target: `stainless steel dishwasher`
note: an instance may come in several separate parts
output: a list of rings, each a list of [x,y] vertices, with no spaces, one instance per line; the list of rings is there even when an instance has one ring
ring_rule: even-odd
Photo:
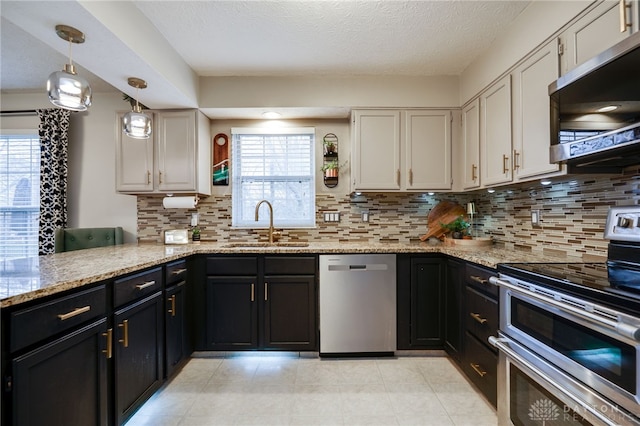
[[[321,255],[319,264],[320,352],[320,356],[336,356],[349,354],[368,355],[392,355],[396,349],[396,254],[349,254],[347,255]]]

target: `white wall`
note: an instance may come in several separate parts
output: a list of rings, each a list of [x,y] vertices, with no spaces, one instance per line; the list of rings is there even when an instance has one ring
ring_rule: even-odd
[[[86,113],[72,113],[69,134],[68,207],[68,227],[99,227],[122,226],[125,232],[125,242],[136,242],[137,220],[136,197],[115,193],[115,159],[116,111],[125,111],[129,108],[119,93],[94,93],[92,106]],[[3,94],[1,104],[2,111],[54,107],[48,102],[45,91],[41,93],[13,94]],[[9,125],[4,117],[1,123],[3,127]]]

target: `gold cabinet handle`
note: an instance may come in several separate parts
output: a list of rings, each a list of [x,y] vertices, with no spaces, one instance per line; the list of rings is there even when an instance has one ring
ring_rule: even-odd
[[[160,184],[164,183],[162,181],[162,173],[163,172],[159,171],[159,182]]]
[[[123,329],[123,338],[118,340],[120,344],[121,342],[126,349],[129,345],[128,330],[128,320],[123,320],[122,324],[118,324],[118,327]]]
[[[174,295],[172,295],[169,299],[171,306],[169,310],[168,309],[168,313],[170,313],[172,317],[175,317],[176,315],[176,306],[175,304],[176,300],[176,296]]]
[[[91,307],[89,306],[85,306],[83,307],[77,308],[70,312],[63,314],[58,314],[57,316],[59,320],[63,321],[71,318],[86,312],[90,311]]]
[[[251,302],[254,302],[255,298],[255,287],[254,283],[251,283]]]
[[[148,169],[147,174],[147,184],[150,185],[151,183],[151,173]]]
[[[113,328],[108,328],[110,329],[107,329],[106,333],[102,333],[102,336],[106,337],[107,341],[106,342],[106,349],[101,352],[105,353],[107,359],[111,359],[113,355],[113,351],[112,338]]]
[[[481,377],[483,377],[488,373],[485,371],[481,370],[480,366],[479,364],[471,363],[470,364],[471,368]]]
[[[630,27],[631,27],[631,23],[627,23],[627,9],[631,9],[631,4],[627,5],[625,0],[619,0],[619,8],[620,28],[620,32],[625,32],[629,26]]]
[[[509,172],[508,166],[508,162],[509,158],[508,156],[503,154],[503,173],[506,174]]]
[[[151,286],[155,285],[155,280],[151,281],[149,281],[135,286],[137,290],[142,290]]]
[[[478,276],[471,275],[470,278],[472,280],[481,284],[487,284],[490,282],[486,279],[484,279]]]
[[[482,318],[479,313],[474,313],[470,312],[470,316],[479,323],[482,324],[488,323],[486,318]]]
[[[400,185],[401,183],[401,179],[400,181],[401,177],[400,171],[398,168],[397,173],[397,185]]]
[[[472,171],[472,175],[471,180],[474,181],[477,179],[477,166],[474,164],[471,165]]]
[[[172,271],[172,275],[178,275],[183,273],[187,271],[186,267],[181,269],[177,269]]]
[[[513,166],[514,170],[516,170],[520,167],[518,163],[518,158],[519,160],[520,153],[517,152],[517,150],[514,150]]]
[[[409,184],[412,185],[413,185],[413,174],[412,169],[409,169]]]
[[[265,282],[264,285],[265,286],[264,289],[264,300],[267,301],[268,299],[268,283]]]

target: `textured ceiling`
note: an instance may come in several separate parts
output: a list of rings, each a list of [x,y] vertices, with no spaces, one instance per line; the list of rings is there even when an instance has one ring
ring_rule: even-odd
[[[156,91],[145,91],[146,103],[157,108],[197,106],[197,78],[204,76],[257,76],[458,75],[492,43],[528,5],[530,1],[403,1],[193,1],[127,0],[109,1],[13,1],[1,0],[0,42],[1,52],[0,88],[3,92],[44,90],[46,78],[52,71],[59,70],[67,60],[68,45],[56,36],[53,27],[59,23],[75,26],[87,34],[87,43],[73,47],[73,57],[80,73],[89,80],[95,92],[110,91],[134,92],[126,83],[126,76],[143,75]]]

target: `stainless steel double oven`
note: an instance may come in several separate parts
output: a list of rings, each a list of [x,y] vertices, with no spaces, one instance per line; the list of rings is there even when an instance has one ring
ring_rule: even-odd
[[[500,425],[640,425],[640,294],[633,288],[636,283],[640,289],[640,267],[626,260],[640,260],[640,246],[630,241],[620,244],[623,248],[611,249],[612,240],[609,253],[626,253],[622,262],[610,258],[609,263],[579,264],[504,264],[498,266],[499,276],[489,280],[500,287],[500,331],[498,336],[489,339],[499,350],[498,381],[498,416]],[[626,267],[624,282],[633,284],[628,288],[619,287],[610,281],[609,267],[615,263],[619,267],[621,263]],[[622,210],[640,231],[640,205],[633,210]]]

